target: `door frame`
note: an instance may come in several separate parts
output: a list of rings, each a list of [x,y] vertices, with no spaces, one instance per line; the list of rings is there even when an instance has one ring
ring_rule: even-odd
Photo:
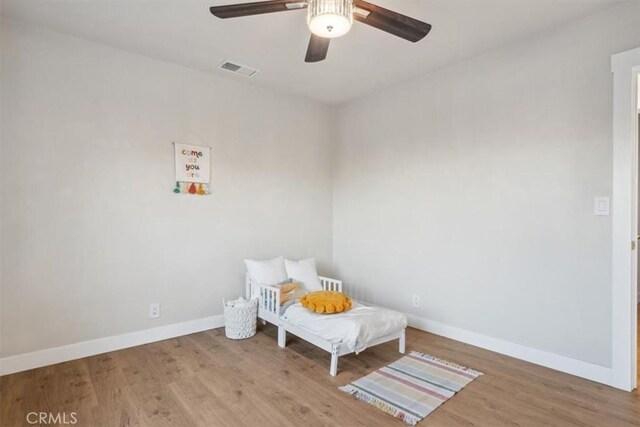
[[[611,68],[613,75],[613,178],[612,199],[613,203],[612,216],[612,372],[611,385],[629,391],[637,387],[636,381],[637,359],[637,286],[638,184],[638,138],[637,81],[640,70],[640,48],[633,49],[611,56]]]

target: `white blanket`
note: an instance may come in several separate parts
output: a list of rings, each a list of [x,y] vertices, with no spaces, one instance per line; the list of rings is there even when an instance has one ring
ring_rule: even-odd
[[[352,307],[348,312],[328,315],[315,313],[305,308],[299,303],[288,306],[282,318],[296,326],[301,327],[318,336],[333,343],[342,343],[357,354],[365,349],[374,340],[406,328],[408,320],[404,314],[380,307],[366,306],[354,302]]]

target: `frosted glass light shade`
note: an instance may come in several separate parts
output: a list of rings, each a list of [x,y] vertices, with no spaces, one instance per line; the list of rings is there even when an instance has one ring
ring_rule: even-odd
[[[309,29],[312,33],[320,37],[327,38],[336,38],[348,33],[351,28],[353,21],[353,0],[309,0],[307,21]]]

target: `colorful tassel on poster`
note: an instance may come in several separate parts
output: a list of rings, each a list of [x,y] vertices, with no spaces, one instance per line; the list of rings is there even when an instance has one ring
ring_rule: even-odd
[[[203,184],[199,184],[197,194],[199,195],[203,195],[207,194],[203,186]]]
[[[191,185],[189,187],[188,192],[191,194],[196,194],[197,190],[195,184],[196,183],[191,183]]]
[[[176,182],[176,185],[173,191],[173,192],[177,194],[181,193],[180,183],[178,182]]]

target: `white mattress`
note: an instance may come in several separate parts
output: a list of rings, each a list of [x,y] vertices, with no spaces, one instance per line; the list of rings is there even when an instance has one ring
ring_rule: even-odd
[[[404,314],[384,308],[371,306],[365,306],[354,301],[351,309],[344,313],[332,314],[328,315],[315,313],[305,308],[299,302],[288,307],[282,316],[283,319],[296,326],[303,328],[320,337],[333,343],[342,343],[357,354],[365,349],[373,341],[384,336],[401,331],[407,326],[407,319]]]

